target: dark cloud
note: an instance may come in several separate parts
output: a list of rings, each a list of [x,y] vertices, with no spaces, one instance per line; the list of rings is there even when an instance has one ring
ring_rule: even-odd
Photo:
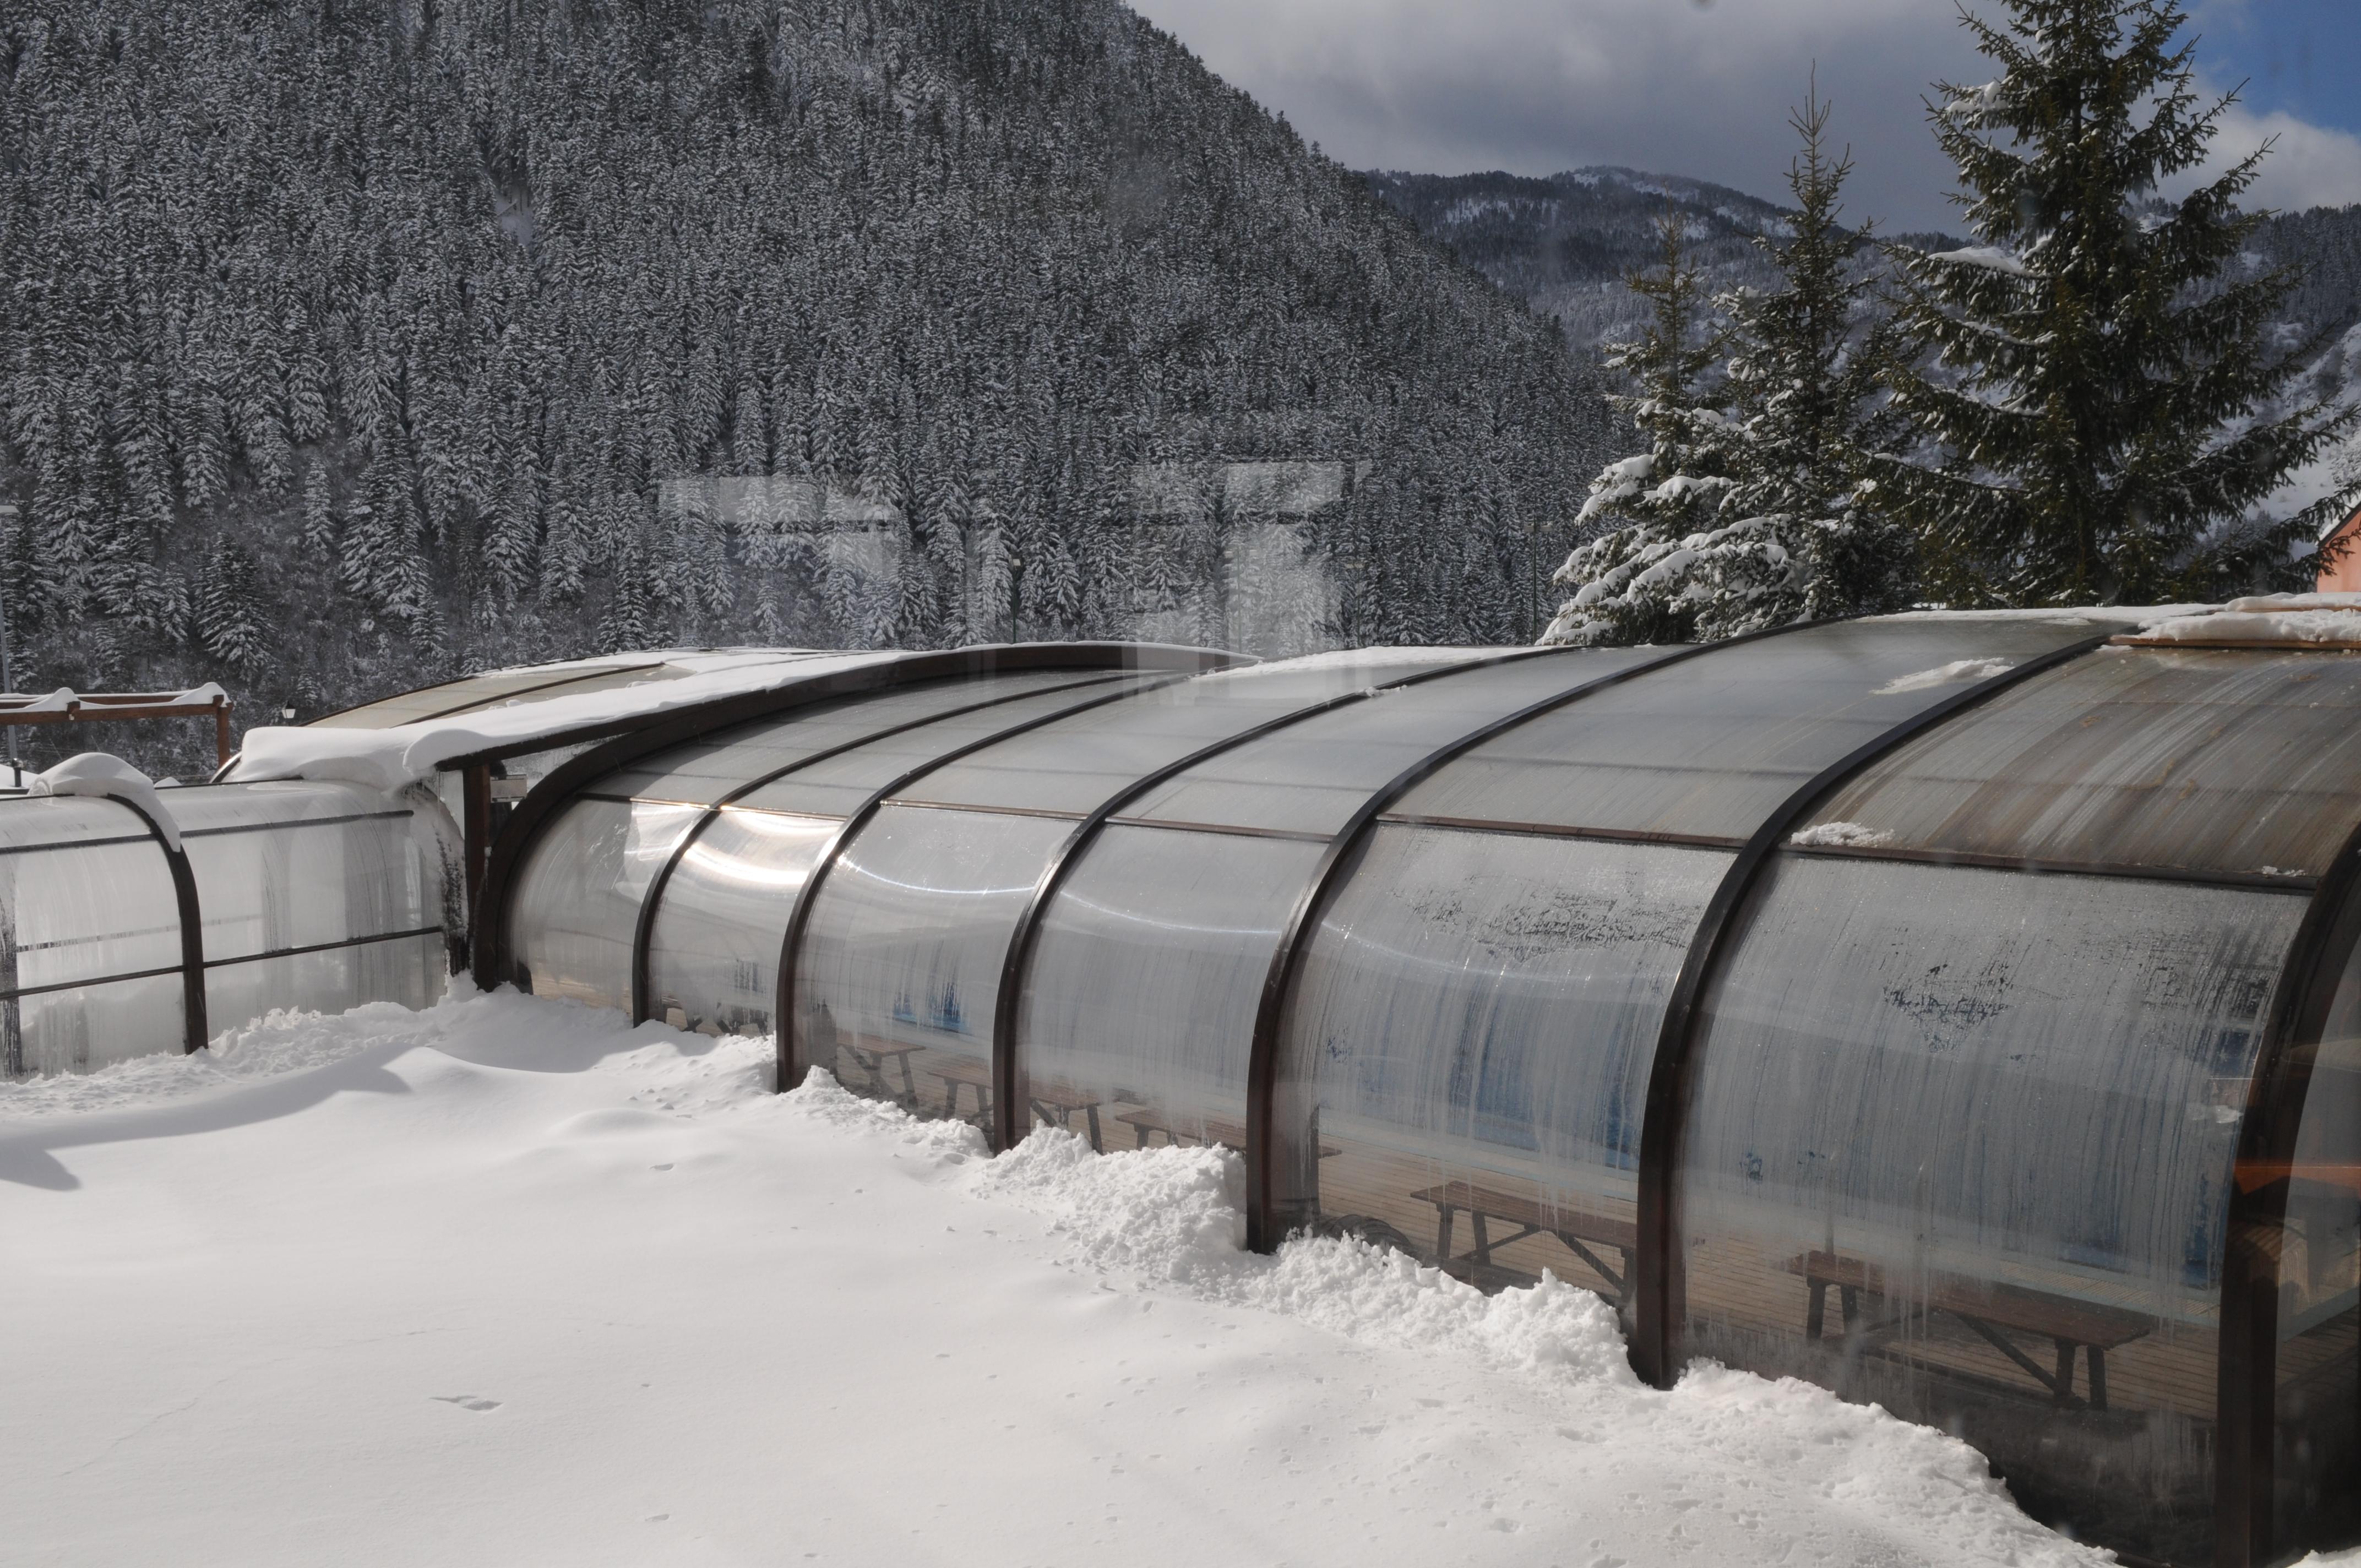
[[[1921,98],[1936,77],[1979,82],[1993,73],[1940,0],[1134,0],[1140,10],[1338,158],[1353,165],[1445,172],[1496,169],[1535,174],[1599,163],[1708,179],[1765,196],[1780,196],[1793,141],[1784,121],[1814,72],[1857,159],[1849,214],[1879,216],[1892,229],[1956,225],[1946,201],[1951,172],[1927,132]],[[2361,141],[2263,106],[2234,115],[2221,146],[2246,148],[2268,133],[2282,137],[2258,199],[2283,206],[2361,200]]]

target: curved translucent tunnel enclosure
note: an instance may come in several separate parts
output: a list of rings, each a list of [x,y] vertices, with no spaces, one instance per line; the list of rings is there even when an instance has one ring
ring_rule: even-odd
[[[1306,1230],[1391,1245],[1488,1291],[1557,1275],[1616,1305],[1642,1375],[1664,1384],[1697,1358],[1811,1381],[1975,1443],[2034,1514],[2136,1560],[2246,1568],[2361,1537],[2361,658],[2350,651],[2154,644],[2108,612],[1912,615],[1809,626],[1698,648],[1360,651],[1259,665],[1188,649],[1070,644],[830,659],[776,652],[770,685],[567,741],[492,810],[494,754],[471,758],[467,864],[484,863],[467,951],[477,977],[709,1032],[774,1033],[785,1086],[822,1069],[855,1092],[975,1124],[998,1146],[1050,1124],[1108,1150],[1178,1143],[1236,1149],[1256,1246]],[[431,992],[456,853],[401,806],[350,785],[291,784],[169,792],[186,864],[129,805],[71,798],[0,806],[10,1070],[83,1066],[269,1005]],[[394,698],[368,723],[401,723],[641,679],[628,660]]]
[[[126,799],[62,795],[23,797],[0,805],[0,1078],[83,1071],[137,1056],[200,1048],[214,1035],[281,1007],[337,1012],[371,1000],[424,1007],[442,993],[451,961],[445,930],[445,850],[417,805],[350,784],[294,782],[170,788],[154,794],[161,816]]]

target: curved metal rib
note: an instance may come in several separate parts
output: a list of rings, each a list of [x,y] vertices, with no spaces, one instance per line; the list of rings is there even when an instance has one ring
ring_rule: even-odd
[[[630,1015],[634,1023],[646,1021],[651,1015],[650,948],[659,904],[676,869],[701,836],[727,807],[777,781],[855,749],[928,725],[1021,698],[1092,685],[1122,678],[1120,672],[1106,672],[1061,685],[1042,686],[986,698],[891,726],[805,756],[730,789],[705,807],[651,879],[636,915],[631,960]]]
[[[1331,902],[1356,851],[1376,819],[1406,794],[1447,763],[1484,742],[1590,694],[1715,650],[1802,628],[1783,627],[1718,643],[1678,647],[1657,657],[1603,674],[1499,718],[1434,750],[1373,794],[1329,842],[1283,927],[1258,1002],[1249,1057],[1246,1146],[1248,1246],[1256,1251],[1271,1252],[1283,1238],[1283,1219],[1276,1212],[1273,1109],[1280,1025],[1312,930]]]
[[[2361,827],[2356,827],[2317,883],[2275,986],[2248,1090],[2228,1189],[2216,1376],[2215,1512],[2217,1568],[2249,1568],[2281,1558],[2300,1543],[2275,1541],[2277,1364],[2282,1304],[2277,1251],[2262,1245],[2284,1224],[2288,1183],[2279,1177],[2296,1159],[2311,1067],[2309,1050],[2322,1042],[2336,991],[2361,936]]]
[[[1669,1387],[1677,1370],[1673,1323],[1685,1308],[1684,1278],[1673,1223],[1672,1184],[1677,1171],[1687,1105],[1697,1024],[1708,984],[1734,939],[1738,914],[1780,845],[1806,814],[1853,776],[1908,741],[2012,687],[2105,644],[2103,634],[2048,652],[1968,687],[1896,724],[1822,771],[1791,795],[1763,821],[1736,855],[1706,906],[1667,1001],[1650,1070],[1641,1135],[1634,1321],[1631,1326],[1630,1357],[1641,1378],[1659,1387]]]
[[[183,1054],[192,1054],[209,1045],[209,1035],[202,921],[198,890],[185,850],[171,844],[156,818],[137,803],[118,795],[106,796],[137,817],[148,830],[166,860],[174,887],[181,933],[184,1025]]]
[[[892,796],[942,767],[992,745],[1078,713],[1174,684],[1189,676],[1177,674],[1162,682],[1147,682],[1032,718],[965,744],[911,769],[874,791],[840,826],[820,850],[796,895],[782,943],[774,998],[774,1036],[776,1043],[776,1089],[783,1092],[794,1086],[800,1058],[799,1034],[793,1007],[796,958],[820,888],[844,850]]]
[[[488,991],[510,978],[509,909],[513,884],[539,836],[579,788],[604,774],[658,751],[730,727],[835,698],[929,679],[1025,669],[1170,669],[1192,673],[1239,662],[1231,655],[1145,644],[1071,643],[1031,645],[990,645],[936,652],[910,654],[675,709],[656,721],[606,739],[554,770],[520,801],[491,847],[477,898],[470,938],[470,969],[477,984]]]
[[[994,1140],[997,1147],[1012,1147],[1027,1130],[1019,1124],[1015,1045],[1022,990],[1039,925],[1054,895],[1081,855],[1112,817],[1149,791],[1188,769],[1234,749],[1315,717],[1387,692],[1404,688],[1445,675],[1569,652],[1562,647],[1525,649],[1439,666],[1321,700],[1202,748],[1146,774],[1123,788],[1082,820],[1052,855],[1014,930],[1004,961],[992,1028]]]

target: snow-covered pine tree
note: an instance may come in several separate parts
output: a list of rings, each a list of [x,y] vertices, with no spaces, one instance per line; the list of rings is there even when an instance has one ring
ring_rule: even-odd
[[[2230,270],[2264,217],[2237,208],[2268,145],[2170,204],[2158,201],[2158,186],[2202,165],[2231,97],[2202,106],[2193,87],[2192,44],[2174,45],[2187,19],[2175,0],[2008,0],[2004,25],[1961,18],[2002,73],[1982,87],[1939,83],[1928,114],[1938,143],[1958,167],[1974,247],[1942,253],[1898,252],[1905,275],[1904,321],[1924,353],[1916,368],[1894,378],[1895,401],[1941,453],[1932,468],[1889,463],[1886,486],[1919,532],[1927,589],[1949,604],[2029,605],[2207,598],[2257,586],[2293,586],[2309,572],[2290,551],[2324,520],[2329,505],[2273,518],[2260,509],[2293,468],[2321,454],[2356,418],[2321,399],[2282,398],[2319,345],[2277,346],[2273,325],[2299,275],[2285,267],[2240,277]]]
[[[1775,290],[1724,293],[1713,302],[1726,321],[1717,334],[1694,326],[1697,301],[1675,285],[1680,236],[1667,228],[1664,275],[1634,281],[1657,304],[1650,334],[1621,351],[1626,367],[1639,373],[1649,398],[1620,403],[1655,441],[1650,454],[1611,466],[1597,479],[1583,515],[1632,515],[1636,522],[1576,548],[1555,579],[1579,585],[1543,641],[1618,642],[1713,640],[1800,620],[1896,609],[1909,602],[1913,573],[1910,537],[1861,482],[1868,455],[1891,449],[1900,430],[1882,384],[1897,336],[1875,297],[1874,279],[1853,264],[1869,236],[1840,223],[1841,189],[1852,168],[1849,152],[1832,157],[1826,142],[1830,109],[1813,89],[1790,121],[1802,145],[1787,176],[1795,208],[1787,232],[1755,240],[1783,276]],[[1722,380],[1711,380],[1717,352],[1729,354]],[[1685,359],[1672,346],[1693,342]]]
[[[248,551],[228,537],[217,534],[209,544],[201,565],[193,606],[195,641],[207,653],[227,664],[236,674],[250,681],[266,669],[271,661],[271,637],[255,589],[255,564]]]
[[[1792,620],[1897,610],[1912,602],[1915,548],[1905,525],[1881,505],[1868,470],[1872,455],[1893,450],[1903,433],[1883,383],[1895,361],[1898,334],[1871,273],[1854,263],[1871,243],[1868,225],[1850,230],[1840,223],[1841,190],[1852,168],[1850,151],[1831,157],[1826,139],[1831,109],[1814,87],[1789,122],[1802,144],[1786,177],[1795,203],[1787,235],[1757,236],[1755,243],[1782,273],[1782,286],[1768,291],[1741,291],[1718,301],[1730,318],[1729,393],[1738,422],[1737,484],[1721,500],[1721,516],[1740,519],[1763,556],[1758,579],[1771,587],[1752,604],[1748,629]],[[1800,570],[1783,587],[1775,577],[1776,554],[1783,552]]]
[[[1620,523],[1576,548],[1552,579],[1576,588],[1539,640],[1545,643],[1629,644],[1710,639],[1747,628],[1723,624],[1744,608],[1716,599],[1717,579],[1754,577],[1749,561],[1723,558],[1754,554],[1753,542],[1715,526],[1720,505],[1732,488],[1736,433],[1722,411],[1722,330],[1707,317],[1700,274],[1687,257],[1684,217],[1669,213],[1659,222],[1660,258],[1657,269],[1631,277],[1628,284],[1653,305],[1651,324],[1636,340],[1609,346],[1607,362],[1636,383],[1634,391],[1610,400],[1649,441],[1649,451],[1609,464],[1594,478],[1578,523]],[[1777,592],[1792,574],[1782,565],[1762,586]]]

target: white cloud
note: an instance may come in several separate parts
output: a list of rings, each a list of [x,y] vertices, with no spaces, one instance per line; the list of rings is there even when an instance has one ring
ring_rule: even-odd
[[[2234,161],[2268,138],[2276,138],[2247,199],[2247,203],[2289,211],[2317,205],[2343,205],[2361,203],[2361,138],[2348,132],[2311,124],[2283,113],[2256,114],[2238,104],[2224,115],[2222,133],[2213,144],[2216,167]]]

